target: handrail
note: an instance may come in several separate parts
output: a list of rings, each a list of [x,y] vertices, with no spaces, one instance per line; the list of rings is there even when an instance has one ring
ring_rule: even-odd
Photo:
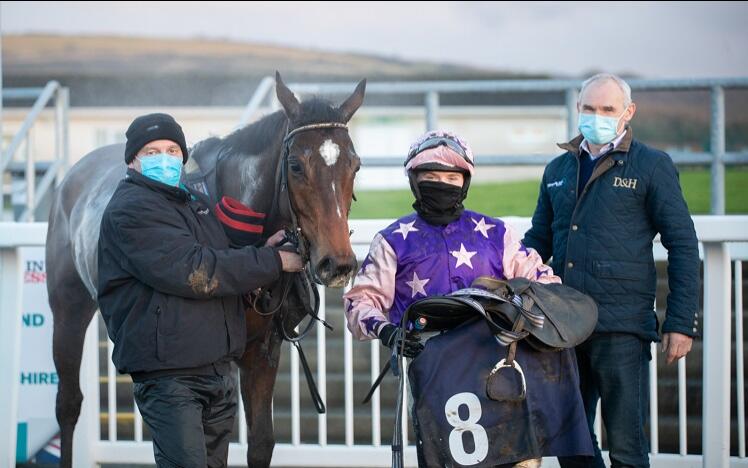
[[[438,128],[439,93],[512,92],[564,92],[567,124],[567,137],[572,138],[577,132],[577,110],[578,90],[582,83],[581,80],[470,80],[466,81],[443,81],[387,82],[371,83],[367,84],[367,93],[410,94],[423,94],[425,99],[425,119],[427,131]],[[633,90],[680,90],[707,89],[710,93],[711,123],[710,142],[710,157],[707,162],[711,167],[711,213],[717,215],[725,214],[725,180],[724,170],[726,164],[748,163],[748,158],[739,153],[726,154],[725,149],[725,88],[748,88],[748,77],[735,77],[733,78],[673,79],[635,79],[627,81]],[[298,93],[345,93],[356,85],[349,83],[293,83],[288,86]]]
[[[36,100],[29,113],[26,117],[21,127],[14,137],[10,144],[3,153],[0,162],[0,175],[4,172],[8,164],[22,142],[28,135],[29,130],[55,93],[61,87],[58,81],[51,81],[44,87],[42,92]]]
[[[47,170],[36,188],[36,200],[42,199],[44,195],[51,186],[59,170],[63,166],[63,161],[57,160],[49,166]],[[25,209],[22,213],[19,219],[23,221],[34,221],[30,218],[32,211],[37,207],[33,206],[28,206],[32,204],[28,202]]]
[[[28,88],[6,88],[2,90],[2,96],[3,100],[13,100],[34,99],[38,97],[44,90],[46,88],[40,87],[30,87]]]
[[[584,80],[467,80],[465,81],[424,81],[402,82],[379,82],[367,83],[366,91],[368,94],[375,93],[412,94],[433,91],[441,93],[498,92],[561,92],[572,88],[578,89]],[[641,90],[662,90],[705,89],[717,86],[724,88],[741,88],[748,87],[748,77],[738,77],[736,78],[702,79],[644,79],[626,80],[632,89]],[[347,93],[357,85],[352,82],[342,83],[291,83],[288,87],[299,93]]]
[[[475,165],[480,166],[545,166],[559,155],[539,155],[535,154],[529,155],[482,155],[475,156]],[[708,153],[674,152],[669,153],[675,164],[686,166],[702,166],[711,164],[713,157]],[[367,168],[374,167],[403,167],[403,158],[398,156],[379,156],[369,157],[363,156],[361,160],[362,166]],[[724,153],[722,161],[725,165],[737,165],[748,164],[748,151]]]
[[[20,218],[23,221],[34,221],[34,212],[39,202],[52,187],[52,180],[56,178],[59,183],[67,166],[68,156],[68,119],[67,115],[69,104],[68,88],[62,87],[58,81],[49,81],[44,88],[14,88],[2,90],[3,98],[11,100],[36,99],[20,128],[14,136],[11,143],[0,156],[0,177],[10,166],[14,156],[24,140],[26,141],[25,167],[26,195],[26,206]],[[30,151],[29,142],[30,130],[53,97],[55,110],[55,161],[50,166],[37,186],[35,172],[36,168],[34,154]]]

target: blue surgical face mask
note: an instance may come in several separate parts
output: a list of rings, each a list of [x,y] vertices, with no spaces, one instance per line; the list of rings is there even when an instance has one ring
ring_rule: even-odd
[[[182,168],[182,157],[176,157],[163,153],[150,156],[143,156],[138,158],[141,166],[141,173],[145,176],[170,186],[177,186],[180,180]]]
[[[586,140],[595,145],[603,145],[612,141],[617,135],[617,130],[618,124],[625,111],[618,117],[608,117],[587,113],[579,113],[578,126],[580,131]]]

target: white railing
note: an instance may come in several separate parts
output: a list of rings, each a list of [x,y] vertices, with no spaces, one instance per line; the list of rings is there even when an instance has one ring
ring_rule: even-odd
[[[743,380],[742,291],[739,287],[732,291],[730,272],[734,261],[736,285],[742,283],[741,267],[748,254],[748,216],[694,216],[704,262],[703,401],[702,439],[703,455],[688,454],[686,440],[686,367],[684,358],[678,363],[679,454],[659,454],[656,357],[654,345],[650,389],[652,397],[650,429],[652,467],[748,467],[748,461],[745,457],[745,393]],[[381,441],[380,399],[378,390],[371,402],[371,440],[354,440],[355,426],[353,384],[353,342],[347,328],[344,332],[344,444],[328,444],[327,414],[319,415],[317,444],[302,443],[298,362],[295,350],[291,347],[291,443],[276,444],[273,460],[274,466],[389,467],[391,458],[389,444]],[[21,272],[17,252],[18,247],[44,244],[46,232],[45,223],[0,223],[0,376],[11,385],[0,385],[0,465],[15,463],[15,440],[18,382],[17,376],[21,310],[20,305]],[[100,423],[98,341],[98,320],[93,320],[87,333],[81,370],[81,385],[85,398],[74,441],[76,467],[88,467],[103,463],[153,464],[152,443],[143,441],[142,420],[135,407],[134,424],[134,441],[118,441],[116,424],[117,408],[115,372],[110,358],[105,374],[108,378],[108,439],[100,440]],[[731,300],[734,294],[735,303],[737,385],[738,457],[730,457],[730,424]],[[354,231],[352,242],[358,257],[363,258],[375,233],[388,224],[387,220],[351,221]],[[322,325],[317,324],[317,381],[321,394],[325,399],[327,386],[325,331]],[[229,450],[229,465],[244,466],[247,435],[241,410],[238,443],[231,443]],[[379,370],[379,343],[371,342],[370,348],[372,382]],[[528,218],[504,218],[523,232],[530,226]],[[416,466],[415,448],[410,444],[405,451],[406,466]],[[663,247],[656,243],[654,256],[658,259],[666,258]],[[555,459],[549,459],[543,466],[557,466]],[[326,312],[323,300],[320,313],[323,318]]]

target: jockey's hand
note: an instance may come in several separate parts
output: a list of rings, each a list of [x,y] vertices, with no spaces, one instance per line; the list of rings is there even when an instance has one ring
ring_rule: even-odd
[[[282,271],[287,272],[298,272],[302,270],[304,265],[301,256],[297,253],[280,249],[279,248],[278,252],[281,258],[282,267]]]
[[[278,245],[285,237],[285,230],[282,229],[277,232],[268,238],[265,244],[265,246],[269,247],[273,247]]]
[[[383,327],[378,336],[383,345],[388,347],[400,355],[402,339],[402,330],[398,327],[392,324],[388,324]],[[405,339],[405,344],[402,353],[403,356],[409,358],[415,358],[424,348],[423,344],[420,342],[420,338],[414,335],[406,334]]]
[[[666,354],[666,361],[668,365],[676,361],[690,352],[693,342],[693,338],[686,335],[674,332],[664,333],[662,340],[662,352]]]

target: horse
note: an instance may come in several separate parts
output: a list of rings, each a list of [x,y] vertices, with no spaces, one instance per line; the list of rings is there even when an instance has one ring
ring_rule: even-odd
[[[196,144],[184,169],[186,179],[196,179],[212,206],[224,196],[229,196],[258,212],[267,213],[264,232],[272,234],[281,228],[297,232],[309,274],[317,282],[329,287],[341,287],[351,280],[357,265],[350,243],[348,216],[353,197],[353,182],[361,163],[345,126],[363,102],[366,80],[361,81],[350,96],[338,107],[317,97],[300,103],[276,72],[276,95],[283,108],[222,138],[210,138]],[[47,285],[53,318],[53,357],[59,379],[55,414],[61,430],[61,468],[71,468],[73,435],[83,399],[79,384],[79,375],[85,331],[97,309],[97,246],[102,215],[118,183],[125,175],[124,144],[115,144],[96,149],[84,157],[69,170],[55,194],[50,213],[46,245]],[[262,314],[252,306],[247,308],[247,341],[245,353],[237,363],[240,370],[240,385],[248,431],[247,464],[251,467],[269,466],[275,443],[272,424],[271,403],[283,337],[301,322],[306,312],[301,299],[283,295],[284,301],[278,307],[284,314]]]

